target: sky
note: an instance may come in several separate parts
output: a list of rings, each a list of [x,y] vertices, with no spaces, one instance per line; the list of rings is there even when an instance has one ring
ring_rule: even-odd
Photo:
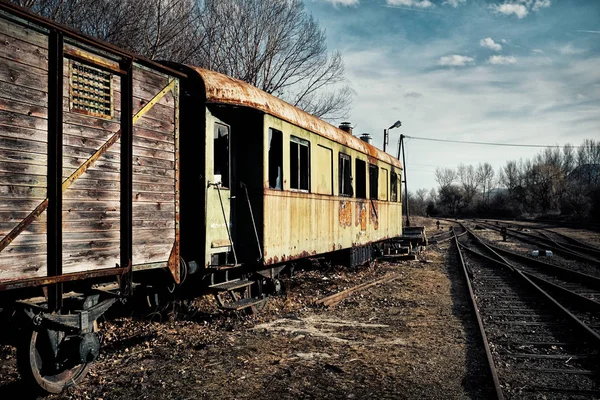
[[[403,127],[391,130],[388,152],[396,155],[399,134],[416,137],[514,144],[561,146],[567,143],[578,145],[586,138],[600,140],[600,0],[305,0],[306,8],[326,31],[328,49],[341,51],[344,58],[347,82],[355,94],[348,120],[355,126],[353,134],[370,133],[376,146],[382,148],[384,130],[400,119]],[[543,149],[527,147],[507,147],[433,142],[406,138],[406,164],[409,191],[437,187],[434,174],[436,167],[456,167],[460,163],[475,165],[488,161],[497,170],[508,161],[532,157]]]

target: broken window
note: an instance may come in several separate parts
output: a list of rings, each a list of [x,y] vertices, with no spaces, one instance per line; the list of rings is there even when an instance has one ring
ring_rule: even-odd
[[[306,191],[309,191],[310,187],[310,143],[307,141],[291,135],[290,146],[290,188]]]
[[[268,156],[268,170],[269,188],[283,190],[283,173],[282,169],[283,163],[283,149],[282,132],[278,130],[270,128],[268,140],[269,145]]]
[[[356,159],[355,184],[356,182],[356,197],[366,199],[366,162],[362,160]]]
[[[397,177],[398,175],[394,172],[392,171],[390,176],[391,196],[391,201],[396,202],[398,201],[398,181]]]
[[[223,187],[228,188],[229,186],[229,127],[219,123],[215,123],[214,132],[214,179],[215,183],[221,183]]]
[[[351,157],[343,153],[339,153],[339,172],[338,176],[339,184],[339,196],[352,196],[353,194],[352,182],[351,167]]]
[[[375,165],[369,164],[369,198],[375,200],[379,199],[378,198],[378,186],[379,172],[379,168]]]

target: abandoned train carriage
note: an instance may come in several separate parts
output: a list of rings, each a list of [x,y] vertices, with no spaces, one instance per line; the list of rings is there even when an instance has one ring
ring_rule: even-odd
[[[359,139],[248,84],[215,72],[193,67],[180,67],[187,77],[183,82],[181,153],[182,249],[184,259],[198,262],[208,268],[228,264],[256,264],[266,266],[278,265],[295,259],[342,250],[365,248],[362,256],[355,256],[355,263],[365,262],[370,255],[370,244],[402,235],[399,179],[401,168],[398,160]],[[204,114],[204,134],[200,133],[199,116]],[[203,225],[205,229],[203,237],[198,227]],[[206,199],[202,208],[200,199]]]
[[[261,300],[252,298],[249,287],[260,289],[261,280],[241,279],[253,272],[273,279],[289,261],[321,254],[351,255],[349,262],[356,264],[371,258],[371,246],[401,235],[400,161],[363,141],[245,83],[211,71],[174,64],[158,64],[77,33],[6,3],[0,3],[0,284],[0,315],[21,315],[19,326],[25,330],[17,349],[21,373],[47,392],[57,392],[81,380],[100,349],[94,321],[119,299],[131,295],[135,285],[178,284],[193,272],[198,277],[211,277],[211,291],[231,294],[233,303],[220,305],[234,310],[258,304]]]

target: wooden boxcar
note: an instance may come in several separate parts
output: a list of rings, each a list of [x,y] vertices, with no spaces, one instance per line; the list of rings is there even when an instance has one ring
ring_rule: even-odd
[[[94,333],[94,322],[117,298],[91,287],[98,278],[119,277],[124,290],[128,289],[132,270],[170,267],[177,282],[180,270],[179,219],[179,89],[181,74],[162,65],[150,62],[101,42],[88,38],[2,2],[0,9],[0,293],[4,309],[11,307],[8,300],[30,299],[17,302],[31,318],[35,329],[30,329],[20,365],[29,364],[28,374],[43,388],[52,392],[60,391],[69,382],[74,383],[84,375],[87,363],[97,356],[98,340]],[[76,332],[72,358],[82,365],[71,368],[69,363],[44,369],[35,355],[40,353],[40,331],[48,332],[55,354],[69,336],[65,332]],[[62,296],[76,288],[77,295]],[[72,305],[65,298],[80,300]]]

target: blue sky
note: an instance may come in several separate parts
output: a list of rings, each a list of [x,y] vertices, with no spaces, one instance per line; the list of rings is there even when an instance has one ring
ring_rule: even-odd
[[[391,131],[389,152],[395,153],[399,134],[419,137],[509,143],[554,145],[579,144],[586,138],[600,140],[600,1],[520,0],[306,0],[306,7],[326,30],[329,50],[341,50],[344,56],[347,79],[355,94],[349,120],[355,125],[355,134],[371,133],[377,146],[382,147],[383,130],[400,118],[403,127]],[[496,170],[508,160],[533,157],[541,149],[468,145],[409,140],[406,147],[409,190],[436,187],[434,172],[436,166],[455,167],[460,163],[476,165],[481,162],[490,162]]]

